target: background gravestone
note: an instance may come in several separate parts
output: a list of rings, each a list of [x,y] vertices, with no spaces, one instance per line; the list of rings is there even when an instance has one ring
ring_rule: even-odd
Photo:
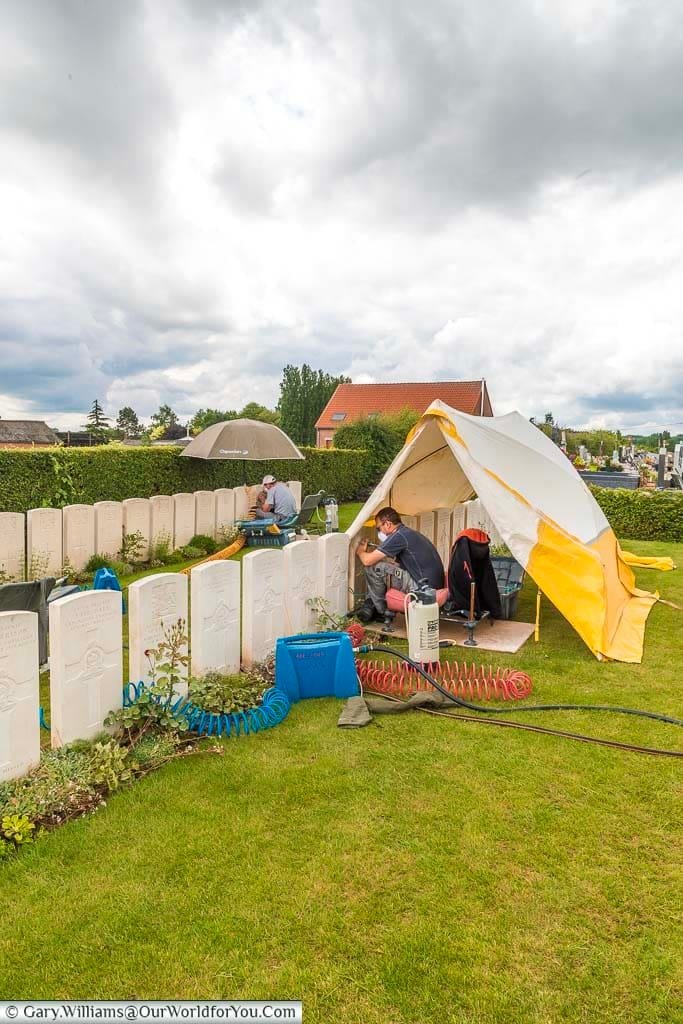
[[[5,577],[4,582],[22,582],[25,578],[25,518],[22,513],[0,512],[0,581]]]
[[[418,531],[426,537],[433,543],[435,539],[435,512],[429,512],[421,513],[418,517]]]
[[[191,667],[193,676],[200,676],[212,669],[228,674],[239,672],[241,643],[240,630],[240,563],[227,560],[210,562],[193,568],[190,575],[191,591]]]
[[[195,507],[195,524],[194,533],[204,535],[211,537],[215,537],[216,527],[216,499],[213,491],[206,490],[194,491]]]
[[[94,504],[95,516],[95,546],[97,554],[103,554],[115,558],[121,550],[123,534],[123,511],[121,502],[109,501],[102,501]]]
[[[453,509],[452,516],[452,542],[454,543],[459,533],[467,528],[467,508],[466,503],[460,503]]]
[[[123,529],[124,535],[141,534],[142,540],[138,549],[138,555],[141,561],[147,560],[149,553],[149,545],[151,533],[151,507],[148,499],[138,498],[132,498],[122,501]]]
[[[342,616],[346,613],[349,601],[349,536],[345,533],[330,533],[313,542],[318,545],[319,553],[318,595],[327,602],[326,609],[330,614]]]
[[[78,739],[90,739],[102,731],[105,718],[109,712],[122,706],[122,594],[114,591],[84,591],[52,603],[49,607],[50,631],[50,716],[52,747],[58,747]]]
[[[195,499],[193,493],[182,492],[173,495],[174,511],[174,534],[173,547],[178,548],[187,544],[195,534]]]
[[[249,488],[243,485],[233,488],[235,506],[234,513],[236,522],[248,518],[249,509],[253,503]],[[255,493],[258,493],[259,488]]]
[[[302,482],[293,480],[286,482],[296,501],[297,511],[300,511],[302,500]]]
[[[317,627],[317,621],[320,611],[307,604],[308,599],[319,597],[320,576],[319,559],[319,539],[295,541],[285,546],[283,552],[285,593],[286,627],[289,634],[314,632]]]
[[[85,504],[75,504],[65,506],[62,511],[63,519],[63,560],[70,563],[76,570],[83,570],[86,564],[95,552],[95,514],[93,506]]]
[[[156,495],[149,498],[151,517],[150,530],[151,542],[153,546],[159,543],[163,539],[167,539],[169,550],[173,549],[174,534],[174,508],[173,497],[166,495]]]
[[[284,598],[284,570],[283,555],[281,551],[264,549],[246,555],[242,561],[243,575],[243,605],[242,660],[248,666],[261,661],[273,654],[276,640],[286,634]]]
[[[60,575],[63,563],[62,509],[42,508],[29,510],[27,514],[27,574],[29,579]]]
[[[447,571],[451,546],[451,524],[452,514],[449,509],[440,509],[436,511],[435,520],[435,545],[445,568]]]
[[[216,527],[217,535],[220,535],[221,528],[227,528],[232,527],[235,521],[235,497],[233,489],[225,488],[215,490],[216,506]]]
[[[163,638],[165,628],[171,627],[180,619],[184,620],[186,630],[188,606],[187,576],[181,573],[158,573],[136,581],[128,587],[129,651],[129,677],[132,682],[151,680],[150,663],[144,652],[156,648]],[[188,685],[184,681],[177,690],[178,695],[186,694]],[[187,667],[178,672],[184,680],[187,676]]]
[[[408,527],[414,530],[418,531],[418,517],[413,515],[403,515],[402,513],[401,518],[402,522]]]
[[[39,763],[40,756],[38,636],[38,617],[34,612],[0,612],[0,782],[23,776]]]

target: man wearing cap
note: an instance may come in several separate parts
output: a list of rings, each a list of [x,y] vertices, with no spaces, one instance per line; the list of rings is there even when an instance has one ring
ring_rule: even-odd
[[[266,498],[261,508],[256,509],[256,518],[267,518],[274,517],[276,524],[295,516],[297,511],[295,497],[285,483],[279,481],[272,475],[268,475],[263,478],[262,484],[266,492]]]

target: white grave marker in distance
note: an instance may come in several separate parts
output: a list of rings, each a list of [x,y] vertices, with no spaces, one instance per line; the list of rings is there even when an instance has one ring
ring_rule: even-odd
[[[50,633],[50,716],[53,748],[79,739],[90,739],[102,730],[107,713],[122,707],[122,596],[119,591],[83,591],[52,603],[49,607]]]
[[[0,512],[0,573],[6,577],[6,582],[22,582],[25,578],[25,518],[22,513],[6,512]]]
[[[95,512],[93,506],[85,504],[74,504],[65,506],[62,511],[63,521],[63,554],[64,562],[68,562],[77,570],[83,570],[86,564],[95,552]]]
[[[42,508],[29,510],[27,514],[27,578],[40,578],[44,576],[59,576],[63,564],[62,509]]]
[[[431,511],[419,514],[418,517],[418,531],[426,537],[433,543],[435,538],[435,513]]]
[[[195,505],[195,524],[194,533],[207,536],[214,538],[216,531],[216,499],[213,491],[206,490],[194,491]]]
[[[178,548],[184,546],[191,540],[195,533],[195,499],[193,493],[183,492],[173,495],[174,511],[174,536],[173,547]]]
[[[123,530],[124,535],[140,534],[142,539],[136,553],[142,562],[148,559],[151,531],[151,507],[148,499],[138,498],[132,498],[122,501]]]
[[[97,553],[113,557],[117,556],[121,550],[123,534],[123,511],[121,502],[111,501],[95,502],[94,508],[95,512],[95,547]]]
[[[215,491],[216,505],[216,531],[218,536],[222,529],[232,527],[235,521],[235,495],[233,489],[227,488],[220,488]]]
[[[292,480],[287,482],[287,485],[295,498],[297,511],[300,511],[302,500],[302,484],[300,481]]]
[[[20,611],[16,612],[0,612],[0,782],[23,776],[39,763],[40,755],[38,637],[38,615],[32,612]]]
[[[436,540],[435,545],[444,566],[447,571],[449,561],[451,545],[451,524],[452,514],[449,509],[440,509],[436,511],[436,519],[435,526]]]
[[[166,495],[155,495],[149,498],[150,505],[151,519],[150,532],[152,546],[159,544],[162,539],[167,539],[169,550],[173,547],[174,535],[174,506],[173,497]]]

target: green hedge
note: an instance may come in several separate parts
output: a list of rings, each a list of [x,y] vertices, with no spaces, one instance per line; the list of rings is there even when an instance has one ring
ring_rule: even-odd
[[[591,485],[590,489],[618,537],[642,540],[683,541],[683,492],[665,491],[610,489],[597,487]]]
[[[301,479],[303,495],[323,489],[341,500],[353,499],[368,481],[364,452],[302,448],[306,461],[247,462],[198,460],[180,457],[181,449],[176,446],[131,448],[116,446],[103,446],[95,448],[55,448],[36,450],[0,450],[0,511],[24,512],[29,509],[42,506],[61,507],[67,504],[112,500],[236,486],[246,483],[258,483],[268,472],[283,480]]]

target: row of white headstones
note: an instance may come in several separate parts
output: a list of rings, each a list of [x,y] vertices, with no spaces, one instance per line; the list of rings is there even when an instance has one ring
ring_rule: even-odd
[[[178,548],[188,544],[195,534],[218,537],[222,529],[247,516],[259,487],[241,487],[174,494],[95,503],[67,505],[63,509],[39,508],[23,513],[0,512],[0,571],[13,580],[19,581],[36,576],[57,576],[67,562],[80,572],[94,553],[115,559],[121,549],[124,535],[139,534],[139,559],[145,562],[151,545],[166,537],[170,548]],[[301,482],[291,480],[288,484],[300,508],[301,502]]]
[[[190,594],[189,649],[191,675],[198,678],[211,669],[230,673],[263,660],[273,652],[278,637],[317,631],[320,607],[333,615],[344,615],[348,606],[349,537],[342,533],[293,542],[280,549],[261,549],[246,555],[242,561],[210,561],[193,568],[189,576],[182,573],[158,573],[139,580],[128,588],[129,679],[134,682],[150,680],[152,664],[145,652],[157,648],[166,630],[180,620],[188,621],[188,590]],[[53,748],[78,739],[90,739],[102,730],[107,713],[122,706],[123,679],[122,594],[110,591],[84,591],[50,604],[50,727]],[[0,617],[0,781],[22,776],[38,763],[40,752],[38,635],[37,614],[30,612],[1,612]],[[187,694],[187,669],[181,669],[178,695]]]

